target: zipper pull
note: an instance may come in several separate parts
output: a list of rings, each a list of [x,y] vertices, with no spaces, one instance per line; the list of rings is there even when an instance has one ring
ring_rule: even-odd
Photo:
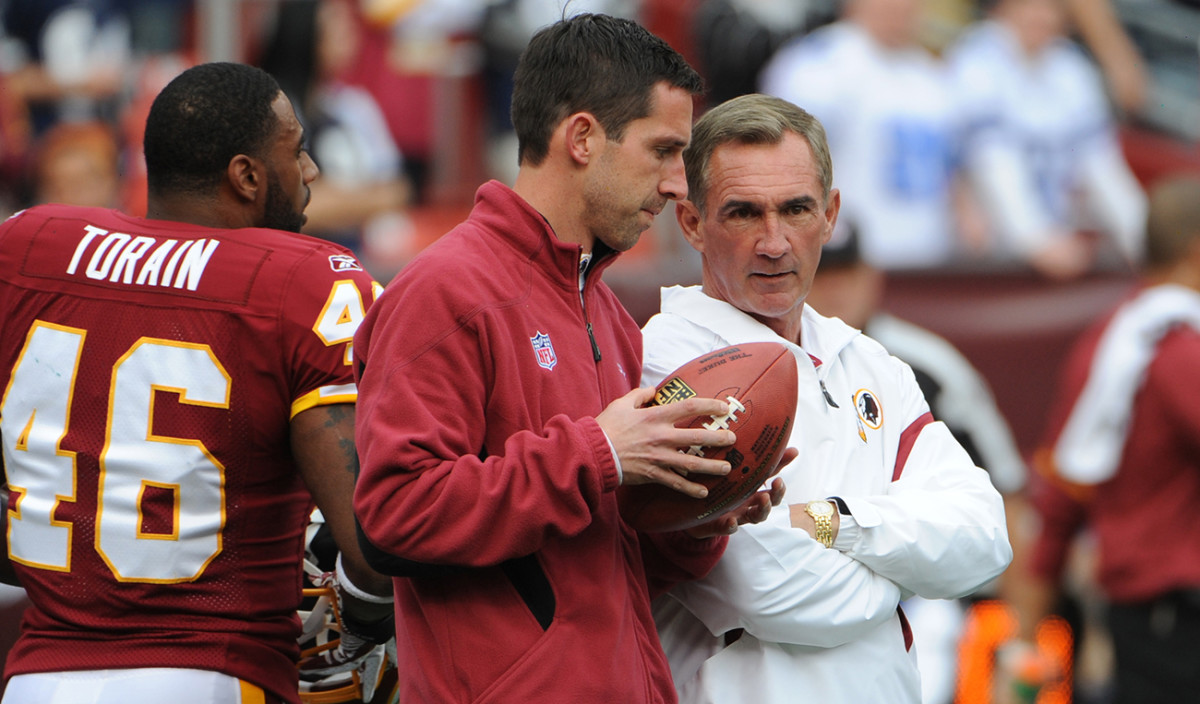
[[[825,399],[830,406],[834,408],[840,408],[833,399],[824,382],[824,381],[819,379],[819,383],[820,387]]]
[[[590,321],[586,323],[586,327],[592,348],[594,359],[597,363],[601,361],[601,354],[595,339],[594,337],[592,324]]]

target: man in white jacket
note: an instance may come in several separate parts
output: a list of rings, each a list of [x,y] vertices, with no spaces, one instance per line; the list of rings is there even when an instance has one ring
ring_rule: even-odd
[[[910,631],[898,604],[906,597],[955,598],[968,594],[1003,571],[1012,558],[1000,495],[943,424],[933,418],[910,368],[859,332],[804,305],[822,249],[835,226],[840,205],[823,128],[811,115],[784,100],[749,94],[715,107],[695,125],[692,144],[685,153],[690,198],[676,208],[683,235],[702,256],[702,286],[665,288],[660,312],[645,326],[644,382],[655,383],[686,361],[721,346],[764,340],[783,342],[794,351],[799,369],[799,401],[791,443],[801,453],[784,471],[789,509],[732,536],[726,553],[707,578],[677,588],[654,604],[659,630],[683,704],[743,701],[749,691],[762,704],[803,699],[826,703],[920,703],[920,679]]]

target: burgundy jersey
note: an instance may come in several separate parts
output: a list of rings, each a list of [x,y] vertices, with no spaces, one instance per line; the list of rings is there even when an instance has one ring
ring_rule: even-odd
[[[303,530],[311,501],[290,454],[289,423],[294,414],[318,404],[355,401],[350,342],[378,287],[347,249],[310,237],[264,229],[217,230],[174,222],[145,220],[102,209],[41,205],[0,224],[0,387],[4,392],[0,414],[4,467],[11,496],[7,541],[11,557],[32,602],[18,642],[8,657],[6,676],[31,672],[140,667],[180,667],[216,670],[257,684],[289,701],[297,701],[296,669]]]

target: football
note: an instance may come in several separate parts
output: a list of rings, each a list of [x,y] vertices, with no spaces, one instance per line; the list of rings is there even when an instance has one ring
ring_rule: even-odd
[[[736,443],[730,446],[709,448],[694,446],[688,452],[702,454],[707,458],[728,460],[732,468],[727,476],[692,474],[687,479],[704,485],[710,490],[706,498],[694,498],[659,484],[646,484],[618,487],[618,500],[622,517],[634,528],[648,532],[681,530],[713,520],[740,506],[771,477],[784,452],[792,430],[797,400],[797,366],[791,351],[781,343],[758,342],[725,347],[696,358],[672,372],[657,386],[654,399],[646,405],[661,405],[693,397],[725,399],[731,406],[728,416],[698,416],[676,424],[680,427],[728,428],[737,435]]]

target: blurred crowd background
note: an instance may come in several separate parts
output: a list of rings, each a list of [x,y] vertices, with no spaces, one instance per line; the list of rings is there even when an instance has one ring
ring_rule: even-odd
[[[42,201],[104,206],[145,214],[145,189],[140,132],[150,100],[176,73],[197,61],[228,60],[257,64],[274,74],[296,105],[322,176],[313,187],[306,232],[345,243],[384,284],[425,246],[467,215],[476,187],[491,177],[511,184],[518,164],[507,111],[511,72],[531,33],[567,13],[602,12],[635,18],[683,53],[705,78],[709,89],[696,111],[745,92],[772,92],[814,112],[827,128],[844,205],[839,237],[854,238],[868,262],[886,275],[881,307],[944,336],[962,351],[988,382],[1022,452],[1032,453],[1043,432],[1045,406],[1063,355],[1081,329],[1131,290],[1139,262],[1146,188],[1169,174],[1200,171],[1200,2],[1180,0],[311,0],[0,0],[0,218]],[[699,281],[698,260],[682,240],[669,211],[605,277],[641,323],[658,309],[658,286]],[[1105,648],[1080,667],[1079,701],[1104,688]]]
[[[139,213],[144,207],[139,131],[150,99],[181,68],[202,60],[234,60],[257,64],[273,73],[293,98],[310,132],[312,152],[323,173],[309,210],[309,232],[349,243],[384,280],[466,210],[476,186],[489,177],[509,181],[517,166],[508,117],[509,78],[519,52],[533,31],[567,12],[597,11],[636,18],[680,50],[704,75],[710,89],[698,109],[753,90],[777,93],[818,114],[830,132],[840,186],[848,199],[845,229],[859,228],[868,260],[887,269],[1009,270],[1026,264],[1050,278],[1067,279],[1135,260],[1141,206],[1118,177],[1090,213],[1078,206],[1092,193],[1086,174],[1110,168],[1093,162],[1066,163],[1054,152],[1075,149],[1097,134],[1112,134],[1133,176],[1143,186],[1171,169],[1198,168],[1200,82],[1197,55],[1200,4],[1178,0],[1054,0],[1023,4],[1061,7],[1061,27],[1034,12],[1025,23],[1029,42],[1067,41],[1100,72],[1102,86],[1092,86],[1086,70],[1064,88],[1051,79],[1020,97],[1034,110],[1005,108],[1005,82],[1036,81],[1035,69],[1014,67],[1015,78],[998,78],[1019,55],[979,51],[978,28],[1010,2],[957,0],[319,0],[0,0],[0,214],[45,201],[108,205]],[[1039,140],[1033,166],[1015,165],[986,143],[1011,139],[1012,133],[978,128],[1004,111]],[[1041,216],[1011,201],[1023,186],[977,175],[1029,167],[1051,206]],[[895,114],[908,132],[893,148],[867,135]],[[859,179],[859,172],[891,170],[903,202]],[[645,244],[645,252],[677,249],[668,221]],[[862,28],[862,37],[819,31],[832,23]],[[1064,116],[1032,114],[1058,102]],[[877,233],[886,220],[890,236]]]
[[[748,91],[774,92],[816,113],[830,131],[838,180],[848,203],[843,230],[857,229],[867,259],[884,269],[1005,271],[1026,268],[1058,281],[1136,263],[1142,206],[1133,190],[1176,168],[1200,168],[1194,141],[1200,136],[1200,71],[1196,57],[1200,4],[1178,0],[1052,0],[1024,3],[957,0],[339,0],[0,0],[0,215],[44,201],[113,206],[139,214],[144,208],[139,129],[152,96],[181,68],[202,60],[234,60],[260,65],[274,74],[295,101],[310,134],[312,152],[323,173],[309,209],[309,232],[350,244],[383,281],[467,210],[475,188],[488,177],[510,181],[517,167],[508,117],[509,78],[518,54],[533,31],[567,12],[598,11],[635,18],[678,48],[704,75],[710,89],[698,109]],[[1023,42],[1068,42],[1101,76],[1096,87],[1086,70],[1043,79],[1015,53],[988,52],[980,27],[1013,4],[1055,6],[1062,20],[1030,13],[1011,26]],[[1110,137],[1128,171],[1097,185],[1089,175],[1115,167],[1079,155],[1072,164],[1061,152],[1084,152]],[[633,259],[681,255],[668,216]],[[892,193],[862,178],[863,173],[891,173]],[[1005,156],[995,143],[1020,139],[1025,156]],[[859,36],[820,31],[830,24],[858,27]],[[901,133],[891,146],[870,135],[885,128]],[[998,119],[1011,123],[999,130],[980,127]],[[1032,208],[1034,190],[1049,204]],[[655,262],[673,270],[689,263]]]

